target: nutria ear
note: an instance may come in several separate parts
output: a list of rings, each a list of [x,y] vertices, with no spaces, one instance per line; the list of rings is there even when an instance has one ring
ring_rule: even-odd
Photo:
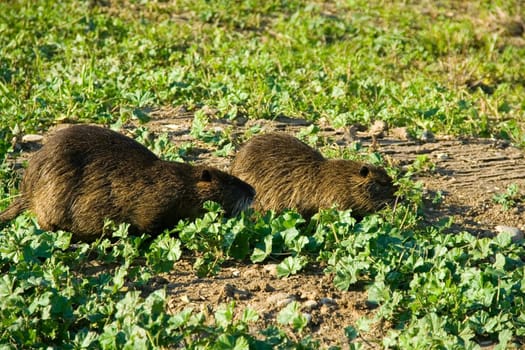
[[[359,173],[361,177],[365,177],[368,176],[369,172],[369,170],[368,166],[364,165],[360,168]]]
[[[212,181],[212,176],[209,170],[207,169],[202,170],[202,171],[200,179],[201,181],[210,182]]]

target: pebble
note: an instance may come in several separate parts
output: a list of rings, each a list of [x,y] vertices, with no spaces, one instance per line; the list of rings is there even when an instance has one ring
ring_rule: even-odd
[[[305,310],[310,311],[318,307],[318,303],[314,300],[308,300],[303,303],[303,307],[301,307]]]
[[[433,142],[435,140],[435,136],[433,134],[430,130],[424,130],[421,136],[421,140],[425,142]]]
[[[496,232],[499,234],[506,232],[510,233],[512,241],[517,242],[524,239],[524,233],[519,229],[515,227],[503,225],[499,225],[495,227]]]
[[[294,296],[290,296],[286,298],[278,301],[275,303],[276,307],[283,307],[289,304],[294,301],[295,301],[296,298]]]
[[[276,293],[271,295],[267,298],[267,302],[270,304],[275,305],[279,307],[284,306],[295,300],[295,297],[286,293]]]
[[[436,158],[439,160],[445,160],[449,159],[449,155],[446,153],[440,153],[436,155]]]
[[[337,303],[334,299],[325,297],[320,299],[320,303],[323,305],[336,305]]]
[[[177,130],[175,131],[188,129],[187,127],[175,124],[165,124],[164,123],[163,128],[171,130]]]
[[[40,142],[43,140],[43,136],[42,135],[34,134],[27,134],[22,137],[22,141],[23,143],[30,142]]]

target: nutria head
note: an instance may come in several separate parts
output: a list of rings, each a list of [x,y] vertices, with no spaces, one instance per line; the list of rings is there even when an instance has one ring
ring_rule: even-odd
[[[199,179],[196,184],[199,197],[207,200],[211,200],[221,204],[224,211],[227,216],[235,216],[250,206],[255,195],[255,191],[253,187],[238,178],[211,167],[201,166],[195,166],[194,169],[196,175]]]
[[[325,208],[331,202],[338,205],[342,209],[346,209],[351,208],[356,215],[361,217],[365,215],[376,211],[388,204],[394,201],[397,188],[393,183],[390,177],[383,168],[364,163],[347,160],[326,160],[322,167],[324,191],[327,201]]]
[[[398,189],[398,187],[394,185],[392,179],[383,168],[378,167],[367,164],[363,164],[359,171],[359,175],[363,180],[362,185],[367,189],[363,192],[368,194],[370,199],[372,211],[378,210],[388,204],[392,203],[395,199],[395,193]]]

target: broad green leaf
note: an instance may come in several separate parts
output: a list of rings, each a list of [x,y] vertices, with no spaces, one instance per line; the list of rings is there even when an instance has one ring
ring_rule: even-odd
[[[301,256],[295,256],[297,257],[290,256],[283,260],[281,263],[277,265],[277,277],[287,277],[300,271],[308,262],[306,258]]]

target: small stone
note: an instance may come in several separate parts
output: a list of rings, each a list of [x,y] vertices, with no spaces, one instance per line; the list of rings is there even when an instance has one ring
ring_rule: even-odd
[[[303,303],[303,307],[302,308],[307,311],[310,311],[318,307],[318,303],[314,300],[308,300]]]
[[[270,304],[278,306],[286,305],[295,300],[295,297],[286,293],[277,293],[271,295],[267,298],[267,302]]]
[[[243,116],[237,116],[234,120],[235,125],[238,126],[244,126],[247,122],[248,120],[249,119]]]
[[[275,304],[277,308],[283,307],[289,304],[294,301],[295,301],[296,298],[294,296],[290,296],[285,299],[280,300]]]
[[[27,134],[22,137],[22,141],[23,143],[32,142],[40,142],[43,140],[43,136],[42,135],[34,134]]]
[[[176,124],[164,124],[163,127],[164,128],[166,129],[178,131],[178,130],[187,129],[185,126]]]
[[[337,303],[334,299],[325,297],[320,299],[320,303],[323,305],[336,305]]]
[[[182,295],[180,298],[181,301],[185,303],[190,303],[190,300],[188,296],[186,295]]]
[[[313,300],[317,300],[319,297],[318,292],[314,290],[308,291],[302,291],[300,295],[301,300],[302,299]]]
[[[504,225],[499,225],[495,227],[496,233],[500,234],[504,232],[508,232],[511,236],[511,238],[513,242],[517,242],[524,239],[524,233],[519,229],[518,228]]]
[[[237,288],[233,285],[229,284],[225,284],[223,288],[223,293],[221,293],[221,294],[234,299],[239,300],[243,300],[248,299],[250,295],[250,291],[242,290]]]
[[[435,138],[433,134],[430,130],[424,130],[421,136],[421,140],[425,142],[432,142],[436,139]]]
[[[449,159],[449,155],[446,153],[438,153],[436,156],[437,159],[441,161]]]
[[[239,277],[240,275],[240,271],[238,270],[234,270],[232,273],[232,277]]]
[[[202,107],[201,110],[205,115],[210,116],[215,116],[218,112],[218,110],[207,105],[206,105]]]
[[[317,121],[317,125],[323,130],[329,129],[333,127],[326,117],[322,117]]]

